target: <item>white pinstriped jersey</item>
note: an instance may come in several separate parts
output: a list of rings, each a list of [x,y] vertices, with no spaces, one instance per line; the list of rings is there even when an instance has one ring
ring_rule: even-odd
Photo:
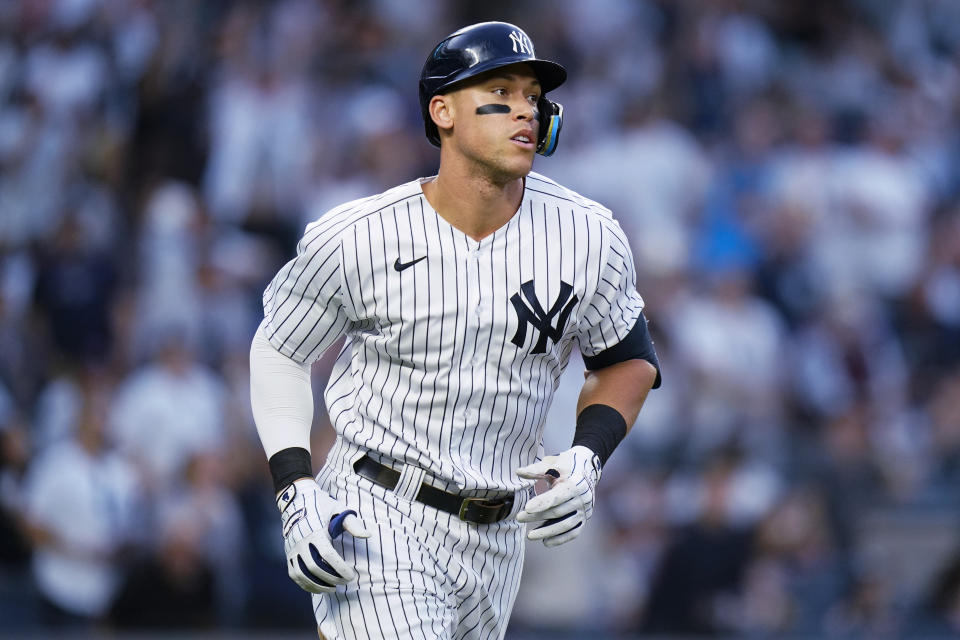
[[[617,344],[627,335],[642,311],[643,301],[637,290],[632,256],[622,230],[607,209],[536,173],[528,174],[520,208],[507,224],[478,242],[452,226],[430,207],[418,180],[335,208],[307,227],[296,257],[282,268],[263,294],[267,337],[279,351],[298,362],[312,362],[344,333],[348,338],[336,362],[324,396],[337,435],[382,456],[424,468],[446,489],[516,491],[525,485],[513,472],[542,455],[541,438],[548,406],[571,351],[577,345],[588,359]]]

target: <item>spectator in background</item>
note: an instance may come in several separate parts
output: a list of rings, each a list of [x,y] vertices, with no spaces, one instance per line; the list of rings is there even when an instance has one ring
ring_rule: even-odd
[[[49,236],[56,227],[63,204],[63,195],[68,190],[70,174],[77,159],[76,146],[77,132],[66,122],[53,120],[36,96],[23,95],[2,108],[4,143],[0,158],[4,170],[0,180],[0,206],[4,212],[0,219],[0,239],[16,246]]]
[[[936,384],[936,380],[960,360],[960,206],[953,204],[936,214],[932,224],[922,277],[917,280],[909,294],[902,299],[897,307],[897,329],[903,340],[906,358],[911,362],[924,364],[912,371],[912,389],[914,396],[921,398]]]
[[[826,419],[847,411],[851,406],[863,400],[885,407],[890,415],[902,408],[906,398],[907,370],[898,338],[883,307],[865,292],[850,291],[843,295],[833,294],[823,300],[815,318],[799,327],[794,333],[792,342],[795,400],[808,415]]]
[[[42,599],[41,617],[45,625],[84,628],[101,619],[109,610],[122,579],[124,554],[142,533],[137,526],[142,523],[138,510],[139,490],[137,476],[132,466],[113,449],[106,435],[108,391],[95,385],[84,388],[82,409],[73,435],[50,445],[31,463],[25,486],[24,510],[34,548],[34,574]]]
[[[197,279],[203,260],[206,238],[203,212],[195,191],[190,185],[177,181],[167,180],[150,189],[144,209],[144,218],[138,238],[138,275],[132,331],[133,358],[138,359],[152,348],[156,335],[167,333],[173,328],[183,333],[189,340],[197,340],[200,332],[201,310],[200,288]]]
[[[925,403],[918,419],[922,424],[919,435],[928,449],[926,458],[927,466],[925,470],[927,475],[929,492],[926,497],[934,504],[947,507],[952,510],[960,506],[960,497],[957,492],[957,488],[960,484],[960,401],[960,369],[957,369],[938,379],[931,390],[929,400]]]
[[[768,99],[756,98],[742,106],[735,114],[732,139],[717,150],[719,168],[705,196],[703,211],[697,223],[696,251],[692,258],[693,265],[703,271],[703,277],[708,278],[715,272],[730,269],[751,269],[755,267],[761,255],[759,230],[770,215],[769,196],[771,163],[780,135],[780,120],[776,115],[777,105]]]
[[[601,582],[604,605],[603,613],[610,621],[609,626],[615,630],[636,629],[646,614],[649,605],[650,591],[665,548],[671,543],[671,530],[666,521],[665,506],[664,473],[658,469],[621,468],[612,470],[616,476],[605,499],[613,509],[605,553],[613,559]]]
[[[823,424],[813,448],[813,453],[808,460],[801,453],[799,463],[816,482],[825,497],[832,536],[841,551],[848,554],[852,553],[856,540],[855,524],[859,516],[871,505],[880,504],[887,493],[887,480],[871,440],[869,404],[861,402],[851,406]]]
[[[734,605],[743,583],[746,564],[752,552],[753,527],[740,524],[731,518],[733,480],[737,466],[734,457],[722,455],[714,458],[703,480],[700,509],[697,519],[689,525],[670,532],[667,544],[652,580],[651,589],[641,628],[648,633],[673,634],[714,634],[732,631],[735,623]]]
[[[202,525],[192,520],[194,514],[183,512],[162,521],[157,554],[146,557],[132,568],[110,613],[110,621],[113,626],[123,629],[179,630],[199,630],[212,628],[216,621],[215,577],[202,543]]]
[[[690,430],[685,446],[692,459],[701,460],[719,448],[732,443],[740,443],[753,455],[776,460],[785,454],[782,414],[784,387],[791,366],[780,357],[787,341],[782,319],[771,305],[754,294],[752,272],[737,266],[717,270],[704,278],[706,284],[701,291],[688,291],[670,311],[671,341],[683,362],[685,375],[690,377],[695,392],[686,400]]]
[[[54,26],[52,37],[38,42],[31,47],[24,62],[24,83],[28,91],[39,99],[53,120],[68,122],[75,121],[93,112],[106,90],[110,66],[104,51],[91,36],[91,32],[84,30],[82,24],[66,24],[62,22]]]
[[[558,166],[550,172],[576,189],[591,190],[609,194],[610,208],[618,214],[633,246],[638,273],[649,279],[685,270],[693,252],[692,223],[713,170],[699,141],[669,116],[663,96],[652,96],[622,105],[622,128],[588,141],[572,157],[551,159]]]
[[[110,316],[117,282],[117,275],[110,255],[92,247],[78,219],[68,215],[61,223],[49,247],[40,254],[36,288],[36,303],[47,322],[51,343],[58,355],[67,361],[62,364],[75,364],[89,361],[104,362],[110,353],[112,337]]]
[[[894,585],[868,570],[853,581],[843,599],[832,607],[823,626],[824,635],[842,638],[899,638],[902,631],[902,619],[900,608],[894,600]]]
[[[153,499],[160,499],[176,491],[183,482],[187,464],[193,455],[223,451],[226,435],[224,422],[226,389],[220,376],[197,360],[195,348],[188,336],[175,328],[156,334],[152,359],[120,382],[110,409],[111,433],[119,449],[135,463],[147,490]]]
[[[824,500],[817,490],[800,488],[787,494],[760,523],[757,530],[754,555],[747,567],[744,588],[741,600],[742,614],[736,627],[743,632],[764,635],[790,635],[816,636],[823,628],[829,609],[843,594],[849,579],[848,571],[835,543]]]
[[[49,348],[40,331],[30,321],[36,268],[28,252],[24,250],[5,251],[0,242],[0,381],[9,393],[14,407],[20,407],[22,414],[27,415],[43,383]]]
[[[0,618],[10,630],[35,624],[35,591],[29,581],[29,567],[31,551],[27,527],[23,517],[23,488],[25,472],[30,461],[30,434],[27,426],[18,416],[11,396],[0,383]]]
[[[185,470],[183,483],[159,502],[159,519],[161,523],[174,523],[170,538],[161,539],[158,555],[166,561],[162,574],[174,579],[171,584],[176,584],[184,554],[191,550],[202,559],[200,573],[210,572],[214,580],[213,588],[212,619],[224,626],[234,626],[241,620],[245,590],[243,571],[246,564],[245,536],[240,508],[237,499],[225,482],[225,461],[213,452],[200,452],[189,457]],[[189,523],[189,531],[184,528],[183,523]]]
[[[238,502],[224,482],[224,462],[208,452],[190,456],[183,482],[173,491],[159,500],[157,521],[159,529],[153,552],[144,556],[134,565],[110,616],[115,625],[123,628],[188,629],[237,626],[244,618],[245,585],[243,571],[245,567],[245,535]]]
[[[258,268],[264,268],[271,254],[262,241],[254,235],[239,231],[218,233],[218,238],[211,243],[195,277],[198,290],[199,315],[198,330],[199,357],[202,361],[216,366],[226,373],[225,361],[235,354],[247,354],[242,346],[258,324],[258,308],[254,305],[248,292],[252,282],[258,282],[258,278],[253,277],[251,271]]]
[[[905,147],[907,136],[901,105],[875,106],[865,117],[863,139],[838,153],[829,185],[833,198],[832,215],[822,220],[824,226],[815,249],[823,273],[831,274],[831,283],[840,292],[864,288],[883,296],[894,297],[903,295],[919,274],[923,261],[932,184]]]
[[[306,186],[305,178],[311,163],[310,95],[302,79],[285,77],[276,70],[266,68],[253,71],[250,76],[235,74],[226,78],[213,93],[212,118],[212,152],[206,179],[206,198],[215,219],[240,225],[247,221],[262,224],[290,224],[290,212],[296,213],[298,204],[294,199]],[[254,220],[256,215],[268,215],[274,219]]]
[[[955,637],[960,634],[960,553],[955,552],[939,573],[931,582],[927,593],[920,599],[918,609],[914,612],[916,628],[929,637]]]
[[[793,331],[816,314],[827,291],[829,274],[822,274],[813,256],[818,237],[825,225],[824,219],[831,215],[832,193],[829,185],[834,164],[835,149],[830,137],[830,123],[826,113],[810,104],[808,100],[797,100],[784,106],[783,141],[767,158],[764,198],[767,206],[765,214],[754,221],[753,227],[755,246],[760,252],[757,268],[758,288],[761,295],[775,305]]]
[[[23,504],[23,479],[30,457],[28,431],[15,417],[9,416],[0,420],[0,573],[7,577],[7,570],[14,574],[25,566],[30,557],[30,549],[22,516]],[[5,393],[0,387],[0,394]]]
[[[214,219],[239,225],[246,223],[263,227],[288,225],[296,221],[301,203],[297,197],[305,190],[315,148],[313,142],[315,101],[305,75],[306,60],[311,52],[300,37],[319,27],[317,12],[299,11],[300,24],[283,19],[282,9],[271,15],[258,15],[242,5],[236,5],[228,19],[221,52],[225,54],[221,70],[211,88],[209,109],[210,155],[204,179],[204,197]],[[283,7],[290,8],[292,3],[283,3]],[[261,18],[267,28],[262,31]]]

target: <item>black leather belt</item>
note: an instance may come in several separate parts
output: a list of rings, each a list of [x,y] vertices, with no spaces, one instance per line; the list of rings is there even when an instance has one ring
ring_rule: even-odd
[[[509,515],[513,506],[514,498],[512,494],[498,500],[491,500],[484,498],[466,497],[441,490],[423,482],[414,499],[426,505],[457,516],[464,521],[480,524],[489,524],[501,521]],[[380,463],[365,455],[352,465],[356,473],[389,490],[394,490],[400,479],[400,472]]]

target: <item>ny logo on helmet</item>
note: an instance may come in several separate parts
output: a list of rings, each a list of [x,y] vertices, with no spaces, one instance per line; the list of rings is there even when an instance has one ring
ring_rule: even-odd
[[[532,42],[526,34],[518,30],[514,30],[509,33],[509,38],[511,39],[514,53],[522,53],[534,56],[534,48]]]
[[[510,342],[521,348],[526,340],[527,324],[531,325],[541,333],[531,353],[536,354],[545,353],[547,340],[552,339],[556,344],[562,336],[564,328],[571,312],[578,299],[576,295],[571,296],[573,286],[561,280],[559,295],[549,310],[545,312],[536,295],[534,283],[531,279],[521,285],[522,298],[520,293],[516,293],[510,298],[518,317],[518,327]],[[553,317],[557,317],[557,327],[553,326]],[[525,297],[529,307],[523,302]]]

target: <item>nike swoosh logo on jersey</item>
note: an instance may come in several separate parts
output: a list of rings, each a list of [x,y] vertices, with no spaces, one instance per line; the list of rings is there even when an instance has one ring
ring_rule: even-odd
[[[401,263],[399,258],[397,258],[393,266],[396,271],[400,272],[408,268],[425,259],[428,256],[424,256],[406,263]]]

